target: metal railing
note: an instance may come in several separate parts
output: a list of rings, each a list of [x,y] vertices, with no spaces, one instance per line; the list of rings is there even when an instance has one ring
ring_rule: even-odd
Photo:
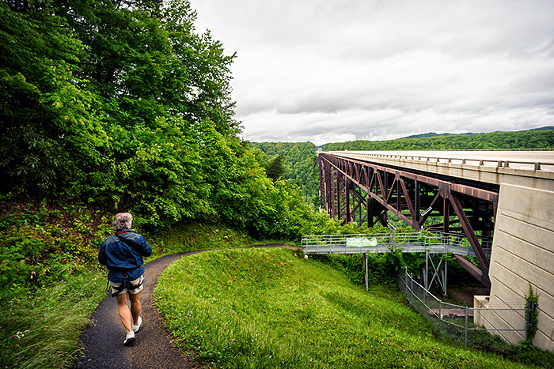
[[[435,156],[406,153],[381,153],[375,152],[353,151],[338,152],[332,151],[331,154],[344,155],[344,154],[355,155],[371,158],[389,159],[398,160],[407,160],[432,163],[448,163],[503,168],[512,168],[532,170],[537,171],[541,170],[550,171],[554,170],[554,162],[550,162],[530,160],[481,158],[463,158],[443,156]],[[543,152],[552,151],[552,149],[543,151]]]
[[[331,254],[338,253],[345,254],[368,253],[385,253],[397,250],[407,253],[423,252],[440,253],[445,253],[452,252],[457,255],[464,256],[475,256],[471,245],[465,236],[460,234],[442,233],[406,232],[402,233],[390,232],[392,233],[360,234],[318,235],[306,235],[302,237],[302,246],[306,254]],[[490,239],[483,237],[480,241],[484,251],[490,258],[492,243]]]
[[[524,302],[518,302],[502,306],[474,307],[463,306],[445,302],[436,297],[413,278],[407,270],[402,270],[399,274],[398,282],[400,289],[414,308],[424,316],[441,334],[461,343],[466,347],[470,344],[476,347],[491,344],[490,334],[502,337],[504,341],[508,341],[507,336],[517,335],[517,342],[524,340],[528,325],[527,316]],[[509,322],[504,321],[501,326],[492,326],[490,322],[494,316],[510,316]]]

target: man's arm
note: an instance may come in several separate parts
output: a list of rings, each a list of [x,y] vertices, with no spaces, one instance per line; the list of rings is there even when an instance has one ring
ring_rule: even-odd
[[[141,255],[146,257],[152,255],[152,247],[151,247],[143,236],[140,237]]]
[[[98,260],[101,265],[107,265],[106,259],[105,248],[105,242],[103,242],[99,250],[98,256]]]

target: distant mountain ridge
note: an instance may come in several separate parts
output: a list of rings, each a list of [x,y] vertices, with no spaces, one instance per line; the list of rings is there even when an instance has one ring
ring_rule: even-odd
[[[480,134],[478,133],[440,133],[430,132],[428,133],[406,136],[399,139],[421,138],[426,138],[443,136],[462,135],[471,135]]]
[[[485,132],[479,132],[457,133],[442,133],[428,132],[428,133],[412,135],[400,138],[400,139],[409,138],[425,138],[441,136],[464,135],[471,135],[482,134]],[[526,131],[549,130],[554,130],[554,126],[545,126],[547,127],[543,127],[526,130],[522,130],[522,131]],[[491,133],[506,132],[521,132],[519,131],[495,131]]]
[[[284,157],[285,174],[284,178],[302,189],[304,198],[316,208],[319,204],[319,176],[316,150],[330,151],[359,150],[365,151],[380,150],[488,150],[521,149],[543,149],[554,148],[554,125],[522,131],[502,131],[486,133],[472,133],[456,134],[444,133],[440,134],[432,132],[392,140],[380,141],[366,141],[362,140],[337,143],[330,143],[318,146],[310,142],[251,142],[250,146],[264,153],[266,162],[279,155]]]
[[[453,134],[445,133],[441,134],[432,132],[397,139],[378,141],[361,140],[342,142],[330,143],[320,146],[323,151],[329,151],[358,150],[362,151],[383,150],[493,150],[502,149],[506,150],[515,149],[545,149],[554,147],[554,126],[547,126],[528,130],[514,131],[501,131],[485,133],[475,133]]]

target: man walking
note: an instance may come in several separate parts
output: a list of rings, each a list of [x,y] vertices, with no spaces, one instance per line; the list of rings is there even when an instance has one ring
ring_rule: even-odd
[[[142,323],[141,312],[140,294],[143,288],[144,278],[143,257],[152,255],[152,248],[142,236],[131,229],[133,217],[130,213],[119,213],[115,215],[112,225],[115,234],[108,237],[101,245],[98,256],[99,263],[107,266],[109,271],[108,279],[112,289],[112,297],[115,296],[117,300],[119,315],[126,330],[124,345],[131,346],[135,344],[135,334],[139,329]]]

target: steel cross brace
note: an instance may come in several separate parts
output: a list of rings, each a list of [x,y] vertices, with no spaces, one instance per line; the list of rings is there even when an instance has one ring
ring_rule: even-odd
[[[438,287],[440,287],[445,297],[447,293],[447,265],[446,261],[439,256],[437,258],[437,265],[433,260],[432,254],[425,252],[426,258],[424,281],[424,286],[427,291],[429,291],[436,279]],[[429,271],[431,271],[432,276],[429,281]],[[430,270],[429,265],[433,268]]]

